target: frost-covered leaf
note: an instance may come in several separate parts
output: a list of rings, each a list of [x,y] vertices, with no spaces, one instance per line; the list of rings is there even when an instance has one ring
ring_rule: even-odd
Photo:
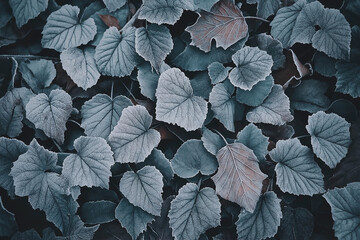
[[[238,239],[242,239],[253,240],[264,239],[275,236],[275,235],[280,224],[280,220],[282,217],[280,202],[275,193],[271,191],[272,192],[267,192],[262,195],[257,203],[256,207],[253,213],[243,211],[240,213],[238,221],[236,223],[237,229]]]
[[[207,114],[207,102],[200,97],[194,96],[190,81],[180,69],[172,68],[162,73],[159,78],[158,87],[156,91],[156,96],[158,100],[156,106],[156,119],[162,121],[169,123],[176,124],[188,131],[196,130],[202,126]]]
[[[93,239],[95,232],[99,229],[99,225],[92,226],[87,228],[81,220],[79,216],[75,215],[69,217],[69,221],[64,231],[64,236],[58,237],[57,236],[56,240],[84,240]]]
[[[74,147],[77,151],[77,154],[72,154],[65,158],[63,165],[62,175],[69,181],[69,187],[78,186],[82,187],[84,186],[91,187],[96,186],[104,188],[109,188],[109,178],[111,175],[110,167],[114,164],[113,154],[110,147],[103,138],[95,137],[87,137],[81,136],[74,141]]]
[[[293,120],[295,118],[291,115],[290,108],[290,103],[289,99],[285,94],[282,87],[279,85],[275,84],[272,89],[268,97],[264,101],[261,105],[251,110],[247,113],[246,118],[249,122],[256,123],[266,123],[276,125],[282,125]]]
[[[133,205],[125,198],[123,198],[118,205],[115,210],[115,216],[116,218],[132,237],[134,239],[147,228],[147,224],[153,221],[155,217],[140,208]]]
[[[257,12],[257,16],[258,16],[265,19],[272,15],[274,15],[280,7],[281,3],[280,0],[260,0],[258,1]]]
[[[277,162],[275,169],[277,176],[276,182],[282,191],[297,195],[311,195],[322,193],[324,192],[324,184],[323,175],[320,168],[314,160],[313,154],[308,147],[301,145],[300,140],[296,139],[282,140],[278,141],[275,148],[269,153],[272,160]]]
[[[167,24],[174,25],[180,18],[184,10],[194,10],[193,1],[191,0],[145,0],[140,10],[139,19],[144,19],[151,23],[162,24]]]
[[[190,178],[196,176],[199,172],[203,175],[210,175],[214,173],[218,168],[218,164],[216,158],[207,151],[203,145],[202,140],[191,139],[182,144],[171,161],[171,164],[174,170],[175,174],[183,178]]]
[[[268,143],[269,138],[263,135],[261,130],[254,125],[254,124],[250,123],[238,133],[235,142],[241,143],[253,151],[258,160],[262,161],[263,160],[264,160],[266,155],[268,151],[267,150],[269,142]]]
[[[70,195],[69,187],[67,181],[60,175],[56,172],[57,154],[47,150],[38,144],[35,138],[30,144],[27,152],[19,156],[18,160],[15,161],[10,173],[14,180],[15,190],[15,194],[22,197],[27,196],[31,205],[35,209],[39,209],[44,211],[48,220],[52,222],[63,232],[69,220],[69,215],[75,214],[77,208],[77,204]]]
[[[256,204],[260,196],[263,181],[267,176],[261,172],[259,167],[258,160],[251,149],[240,143],[234,143],[232,144],[228,144],[219,150],[216,156],[219,163],[219,168],[217,173],[212,178],[215,184],[217,194],[223,198],[236,203],[245,208],[247,211],[252,212],[255,210]]]
[[[75,48],[70,48],[62,52],[60,55],[61,62],[64,69],[74,82],[78,86],[86,90],[91,87],[95,85],[100,77],[100,73],[99,73],[95,62],[94,57],[95,52],[93,48],[88,47],[83,49]]]
[[[146,166],[136,172],[130,171],[126,172],[123,176],[120,181],[120,190],[125,197],[135,206],[139,207],[145,211],[151,214],[156,216],[160,216],[162,200],[162,190],[163,186],[162,175],[159,170],[152,166]]]
[[[171,203],[169,214],[170,226],[172,229],[175,240],[197,240],[202,232],[203,233],[208,229],[220,225],[220,202],[213,189],[207,187],[200,190],[196,184],[188,183],[180,189],[178,195]]]
[[[345,119],[333,113],[330,114],[320,111],[315,114],[311,115],[308,120],[308,125],[306,125],[306,128],[309,133],[311,137],[311,144],[313,148],[314,153],[331,168],[334,168],[346,155],[348,151],[349,146],[351,142],[349,129],[350,125]]]
[[[230,0],[222,0],[212,7],[211,12],[201,11],[200,15],[195,24],[186,28],[186,29],[191,35],[192,40],[191,44],[197,47],[205,52],[209,52],[211,49],[211,43],[213,39],[216,41],[216,47],[221,47],[226,49],[240,40],[246,37],[248,32],[248,27],[246,22],[240,9]]]
[[[47,17],[47,22],[42,32],[43,36],[41,40],[42,46],[45,48],[49,48],[54,49],[60,52],[66,49],[79,46],[87,43],[93,39],[96,33],[96,26],[94,20],[90,18],[80,22],[79,17],[78,17],[80,10],[77,6],[63,5],[59,10],[52,12],[48,18]]]
[[[16,20],[16,24],[18,28],[20,28],[30,20],[36,18],[41,12],[45,11],[48,6],[48,0],[29,0],[25,1],[21,0],[9,0],[9,4],[12,9],[13,14]]]
[[[130,75],[133,70],[137,64],[138,60],[138,56],[135,50],[135,28],[133,27],[128,28],[120,34],[119,30],[115,27],[111,27],[106,30],[101,40],[97,46],[95,52],[95,57],[96,63],[100,72],[105,75],[116,76],[121,77],[125,76]]]
[[[216,84],[221,82],[225,80],[228,76],[228,74],[231,69],[231,67],[224,67],[223,64],[222,64],[218,62],[214,62],[208,66],[208,73],[212,84]]]
[[[346,94],[350,94],[353,98],[357,98],[360,97],[360,67],[358,63],[339,62],[335,64],[336,68],[336,75],[337,79],[336,86],[336,91],[339,92]]]
[[[16,137],[21,133],[23,125],[22,122],[24,116],[25,108],[26,104],[29,102],[30,98],[34,96],[30,89],[24,88],[15,88],[7,92],[5,96],[0,99],[0,135],[6,135],[10,137]]]
[[[118,9],[122,7],[126,4],[127,0],[103,0],[104,3],[110,12],[116,11]]]
[[[195,7],[196,7],[203,10],[210,12],[211,8],[213,7],[215,3],[219,2],[219,0],[206,0],[208,1],[200,0],[193,0],[194,2]]]
[[[349,183],[345,188],[337,188],[330,190],[325,194],[323,195],[324,197],[331,207],[331,211],[334,222],[333,228],[335,231],[335,235],[338,239],[349,240],[356,239],[360,238],[360,227],[359,229],[360,219],[359,215],[360,209],[360,205],[358,204],[360,200],[360,182]]]
[[[81,113],[82,119],[81,127],[85,130],[85,134],[89,136],[106,138],[108,137],[120,118],[122,111],[129,106],[133,106],[131,100],[124,96],[118,96],[112,99],[106,94],[96,94],[93,98],[86,102],[84,104],[81,109]]]
[[[34,124],[36,128],[43,130],[46,135],[51,138],[55,139],[57,142],[62,143],[64,142],[64,133],[66,129],[66,123],[72,111],[72,102],[71,98],[69,94],[62,90],[52,90],[48,97],[46,94],[42,93],[32,97],[26,106],[26,117]]]
[[[149,156],[151,152],[160,142],[160,133],[154,129],[150,129],[152,121],[152,117],[143,106],[138,105],[136,106],[131,106],[124,109],[118,122],[109,136],[109,143],[114,153],[114,157],[116,162],[126,163],[131,162],[136,163],[143,162],[147,156]]]
[[[111,201],[101,200],[102,201],[97,201],[85,202],[79,209],[79,214],[84,223],[89,224],[98,224],[107,223],[113,221],[115,218],[115,209],[117,205],[117,204]]]
[[[173,45],[172,38],[170,32],[167,27],[155,24],[147,25],[147,28],[142,27],[136,29],[135,38],[135,44],[136,52],[147,61],[149,61],[158,73],[162,63],[165,59],[167,55],[172,51]]]
[[[206,128],[203,129],[203,134],[201,139],[203,142],[204,147],[208,150],[207,151],[214,155],[216,155],[219,150],[226,145],[226,144],[222,138],[218,135],[210,130]]]
[[[34,60],[21,62],[19,66],[19,72],[20,70],[22,76],[25,81],[30,87],[34,92],[38,92],[50,86],[56,75],[56,70],[52,61],[43,59],[39,59],[41,60]]]
[[[236,66],[229,74],[229,78],[231,82],[234,86],[238,87],[244,90],[251,90],[254,85],[259,82],[265,80],[267,76],[271,74],[271,70],[273,63],[272,57],[265,51],[261,50],[257,47],[244,47],[237,52],[231,57]]]
[[[0,236],[4,237],[6,236],[10,237],[11,236],[16,232],[18,227],[15,219],[15,215],[7,210],[4,208],[1,197],[0,200]]]

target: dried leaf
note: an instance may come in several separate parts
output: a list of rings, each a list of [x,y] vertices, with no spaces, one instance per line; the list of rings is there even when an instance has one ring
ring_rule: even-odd
[[[115,26],[113,27],[116,27],[119,31],[121,28],[121,27],[119,22],[117,18],[113,16],[109,15],[103,15],[99,14],[99,16],[104,23],[109,27]]]

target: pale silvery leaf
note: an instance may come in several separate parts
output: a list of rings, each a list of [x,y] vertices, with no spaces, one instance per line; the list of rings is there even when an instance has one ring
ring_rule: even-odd
[[[224,67],[223,64],[222,64],[218,62],[214,62],[208,66],[208,73],[212,84],[216,84],[221,82],[225,80],[228,76],[228,74],[231,69],[231,67]]]
[[[204,146],[207,150],[209,152],[214,155],[216,155],[219,150],[226,145],[226,144],[222,138],[217,134],[206,128],[203,129],[203,134],[201,139],[204,145]]]
[[[169,123],[176,124],[188,131],[191,131],[200,128],[205,120],[207,112],[207,102],[200,97],[194,96],[190,81],[180,69],[172,68],[160,74],[158,85],[156,92],[157,101],[156,108],[156,120],[163,121]]]
[[[26,106],[26,117],[34,124],[36,128],[43,130],[46,135],[51,138],[55,139],[57,142],[62,143],[64,142],[64,133],[66,129],[66,123],[72,111],[72,102],[71,98],[69,94],[62,90],[54,90],[50,92],[49,96],[43,93],[37,95],[30,99],[30,100]]]
[[[259,0],[257,8],[257,16],[258,16],[265,19],[272,15],[274,15],[280,7],[281,3],[280,0]]]
[[[113,151],[116,162],[126,163],[131,162],[136,163],[143,162],[147,156],[149,156],[151,152],[160,142],[160,133],[154,129],[150,129],[152,121],[152,117],[143,106],[138,105],[136,106],[131,106],[124,109],[118,122],[109,136],[109,143]]]
[[[126,4],[127,0],[103,0],[103,1],[107,8],[110,12],[116,11],[118,9],[122,7]]]
[[[59,10],[52,12],[48,18],[47,17],[47,22],[42,32],[43,36],[41,41],[43,48],[49,48],[54,49],[61,52],[66,49],[79,46],[87,43],[93,39],[96,33],[96,26],[94,20],[90,18],[80,22],[78,17],[80,10],[77,6],[63,5]]]
[[[78,86],[86,90],[91,87],[95,85],[100,77],[100,73],[99,73],[95,62],[94,57],[95,52],[93,48],[88,47],[83,49],[75,48],[70,48],[62,52],[60,55],[61,62],[64,69],[74,82]]]
[[[20,0],[9,0],[9,4],[12,9],[13,14],[16,20],[17,27],[20,28],[30,20],[36,18],[41,12],[45,11],[48,6],[48,0],[30,0],[26,1]]]

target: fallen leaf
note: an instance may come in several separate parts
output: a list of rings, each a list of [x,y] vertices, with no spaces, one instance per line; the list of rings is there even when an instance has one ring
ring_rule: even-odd
[[[99,16],[104,23],[109,27],[115,26],[113,27],[116,27],[119,31],[121,28],[121,27],[119,22],[117,18],[113,16],[109,15],[103,15],[99,14]]]

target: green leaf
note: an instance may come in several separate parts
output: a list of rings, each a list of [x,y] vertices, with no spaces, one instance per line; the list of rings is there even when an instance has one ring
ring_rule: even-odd
[[[9,236],[11,236],[17,231],[18,227],[15,219],[15,215],[7,210],[6,209],[3,205],[1,197],[0,198],[0,236],[4,237],[5,236],[11,237]]]
[[[269,143],[269,138],[263,135],[261,130],[254,125],[254,124],[250,123],[238,133],[235,142],[241,143],[253,151],[258,160],[263,161],[268,152],[267,150]]]
[[[194,96],[190,81],[180,69],[172,68],[162,73],[159,79],[158,86],[156,93],[157,100],[156,109],[156,120],[178,125],[188,131],[196,130],[202,126],[207,114],[207,102],[200,97]]]
[[[152,166],[146,166],[136,172],[129,171],[124,174],[120,181],[120,190],[123,195],[135,206],[139,207],[145,211],[151,214],[156,216],[160,216],[162,200],[162,187],[163,189],[162,175],[159,170]]]
[[[84,104],[81,109],[81,114],[82,118],[81,127],[85,130],[85,134],[89,136],[106,138],[108,137],[120,118],[122,111],[126,108],[133,105],[130,99],[124,96],[118,96],[112,99],[106,94],[96,94],[93,98],[86,102]]]
[[[238,87],[244,90],[251,90],[254,85],[260,81],[264,81],[267,76],[271,74],[271,70],[273,63],[272,57],[264,51],[259,49],[258,47],[244,47],[235,53],[232,57],[232,59],[236,66],[229,74],[229,78],[231,82],[234,86]]]
[[[332,113],[330,114],[320,111],[315,114],[311,115],[308,120],[308,125],[306,125],[306,128],[309,133],[311,137],[311,144],[313,148],[314,153],[331,168],[333,168],[346,156],[349,146],[351,142],[349,129],[350,125],[346,120],[339,116]]]
[[[203,134],[201,139],[203,142],[203,144],[207,151],[214,155],[216,155],[219,150],[226,145],[226,144],[222,138],[218,135],[210,130],[206,128],[203,129]]]
[[[87,224],[101,224],[110,222],[114,220],[115,218],[115,209],[117,205],[116,203],[109,201],[102,200],[102,201],[85,202],[79,209],[79,214],[82,220]]]
[[[69,187],[78,186],[82,187],[84,186],[91,187],[96,186],[104,188],[109,188],[109,178],[111,175],[110,167],[114,164],[113,154],[110,147],[104,139],[99,137],[87,137],[81,136],[74,141],[74,148],[77,150],[77,154],[72,154],[65,158],[63,165],[62,175],[69,181]]]
[[[91,226],[93,227],[88,227],[84,226],[84,224],[81,220],[79,216],[75,215],[69,217],[69,222],[66,227],[64,231],[64,236],[60,237],[57,237],[56,240],[84,240],[93,239],[95,233],[98,229],[100,225]]]
[[[307,195],[311,196],[317,194],[325,192],[324,185],[323,175],[320,168],[314,160],[313,154],[309,148],[302,145],[298,139],[291,139],[287,140],[281,140],[277,142],[276,148],[269,153],[272,160],[277,162],[275,169],[277,176],[276,182],[282,191],[297,195]]]
[[[43,89],[44,89],[50,86],[56,75],[56,70],[52,61],[48,60],[40,59],[41,60],[37,60],[25,61],[21,62],[19,66],[19,70],[21,73],[23,78],[33,91],[37,93]]]
[[[137,28],[135,35],[135,44],[136,52],[147,61],[151,63],[152,67],[154,67],[157,72],[160,72],[160,68],[162,63],[166,57],[171,51],[173,47],[172,37],[169,30],[166,26],[161,26],[155,24],[151,24],[144,28]]]
[[[137,64],[138,56],[135,50],[135,28],[131,27],[123,31],[121,35],[120,34],[116,27],[111,27],[106,30],[100,42],[96,48],[95,53],[95,59],[99,70],[102,74],[106,75],[122,77],[125,76],[130,75],[133,70]]]
[[[280,202],[281,200],[277,198],[276,194],[272,191],[264,193],[260,198],[253,213],[243,211],[240,213],[238,221],[236,223],[237,229],[238,239],[242,239],[253,240],[264,239],[275,236],[275,235],[280,224],[280,220],[282,217]]]
[[[6,93],[6,95],[0,99],[0,135],[6,135],[10,137],[16,137],[21,133],[23,125],[22,122],[24,116],[25,108],[26,104],[29,102],[30,98],[34,96],[30,89],[24,88],[14,88]]]
[[[332,58],[331,58],[325,54],[320,52],[316,52],[313,58],[313,63],[314,71],[317,72],[326,77],[331,77],[335,76],[336,72],[335,64],[337,63],[336,59]]]
[[[63,232],[69,220],[69,215],[75,214],[77,208],[77,204],[69,194],[70,194],[68,183],[62,176],[58,174],[56,165],[57,159],[57,154],[49,151],[39,145],[34,138],[30,144],[27,152],[19,156],[18,160],[15,161],[10,173],[14,180],[15,190],[15,194],[22,197],[27,196],[31,205],[35,209],[39,209],[45,211],[47,220],[53,223]]]
[[[13,179],[9,174],[13,166],[13,162],[17,160],[19,156],[27,151],[27,146],[22,142],[16,139],[9,139],[1,136],[0,141],[0,186],[6,190],[7,190],[9,195],[13,195],[14,193],[14,186]]]
[[[115,11],[120,8],[124,6],[127,2],[126,0],[103,0],[104,3],[109,11],[111,12]]]
[[[236,93],[236,100],[241,103],[254,107],[256,107],[263,103],[264,101],[269,95],[274,85],[274,81],[273,77],[270,75],[266,77],[265,81],[261,81],[254,85],[251,90],[244,90],[240,88],[237,88]]]
[[[70,48],[62,52],[60,55],[61,62],[64,69],[74,82],[78,86],[86,90],[91,87],[95,85],[100,77],[100,73],[99,73],[95,62],[94,57],[95,52],[93,48],[89,47],[84,49],[74,48]]]
[[[274,125],[282,125],[293,120],[295,118],[291,115],[290,108],[290,100],[285,94],[282,87],[276,83],[272,89],[269,95],[262,104],[251,110],[247,113],[246,117],[247,121],[254,123],[266,123]]]
[[[180,18],[184,10],[194,10],[193,2],[189,0],[148,0],[144,1],[143,5],[140,10],[139,19],[144,19],[151,23],[162,24],[167,24],[174,25]]]
[[[211,83],[210,77],[208,75],[206,71],[201,71],[203,72],[198,72],[193,75],[195,76],[191,79],[190,83],[193,90],[194,95],[197,96],[201,97],[205,99],[209,99],[209,96],[211,91],[213,87]]]
[[[140,208],[133,205],[125,198],[123,198],[118,205],[115,210],[115,216],[116,218],[132,237],[134,239],[136,239],[139,235],[141,233],[147,228],[147,224],[153,221],[154,220],[154,216],[144,211]]]
[[[152,122],[152,117],[143,106],[138,105],[136,106],[131,106],[124,109],[118,122],[109,136],[109,143],[113,151],[116,162],[126,163],[131,162],[136,163],[143,162],[145,159],[160,142],[160,133],[154,129],[150,129]]]
[[[81,45],[86,44],[93,39],[96,33],[96,26],[94,20],[90,18],[80,22],[78,17],[80,10],[77,6],[63,5],[59,10],[52,12],[48,18],[47,17],[47,22],[42,32],[43,36],[41,43],[44,48],[50,48],[60,52],[68,48],[77,47]]]
[[[212,84],[216,84],[221,82],[225,80],[228,76],[229,72],[231,69],[231,67],[224,67],[223,64],[222,64],[218,62],[214,62],[210,64],[208,68],[208,73]]]
[[[266,19],[270,16],[275,14],[280,7],[281,2],[278,0],[259,0],[257,8],[257,13],[256,15],[262,18]]]
[[[42,93],[32,97],[26,106],[26,117],[34,124],[36,128],[43,130],[46,135],[51,138],[55,139],[57,142],[62,143],[64,142],[64,133],[66,129],[66,123],[69,118],[72,111],[72,102],[71,98],[69,94],[62,90],[52,90],[48,97],[46,94]]]
[[[360,97],[360,67],[358,63],[339,62],[335,64],[336,68],[336,75],[337,79],[336,86],[336,91],[342,93],[351,95],[354,99]]]
[[[331,208],[332,217],[334,221],[333,229],[335,230],[335,236],[339,239],[347,240],[358,239],[360,236],[360,230],[359,226],[360,222],[359,212],[360,210],[359,206],[360,196],[360,182],[349,183],[345,188],[336,188],[327,192],[323,195],[326,200]]]
[[[199,172],[203,175],[210,175],[214,173],[218,168],[218,164],[216,158],[208,152],[203,145],[202,140],[191,139],[182,144],[171,161],[171,164],[174,170],[175,174],[183,178],[190,178],[195,177]]]
[[[9,4],[12,9],[13,14],[16,20],[16,24],[18,28],[20,28],[30,20],[36,18],[41,12],[45,11],[48,6],[48,0],[31,0],[27,1],[17,0],[9,0]]]
[[[203,233],[208,229],[220,225],[220,202],[213,189],[206,187],[200,190],[196,184],[188,183],[180,189],[178,195],[171,203],[169,214],[170,226],[173,231],[173,236],[178,240],[197,240],[202,232]]]

